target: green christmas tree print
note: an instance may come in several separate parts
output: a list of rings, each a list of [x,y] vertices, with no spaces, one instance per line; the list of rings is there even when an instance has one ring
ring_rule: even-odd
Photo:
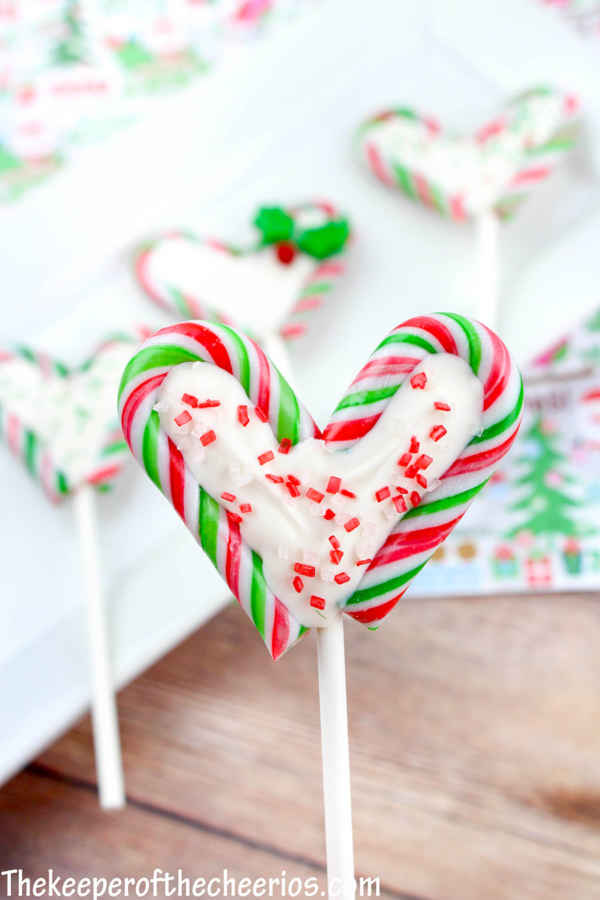
[[[525,492],[521,499],[509,508],[513,511],[526,513],[525,519],[508,532],[507,536],[512,537],[521,532],[529,532],[534,535],[559,535],[574,537],[590,533],[590,529],[580,526],[573,513],[581,504],[568,493],[568,486],[576,480],[566,471],[560,471],[566,469],[567,457],[557,449],[558,435],[549,428],[542,418],[538,417],[524,434],[525,439],[535,447],[535,455],[525,454],[517,458],[516,462],[527,467],[525,473],[516,480],[515,485],[525,488]]]
[[[53,57],[54,62],[60,65],[66,65],[84,61],[86,54],[86,41],[85,32],[81,20],[78,0],[68,0],[63,18],[63,23],[65,35],[54,48]]]
[[[600,331],[600,307],[585,324],[588,330],[593,332]]]

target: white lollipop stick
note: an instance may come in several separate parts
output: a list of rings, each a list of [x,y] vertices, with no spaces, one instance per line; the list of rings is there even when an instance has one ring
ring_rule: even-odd
[[[494,211],[490,209],[478,216],[475,223],[476,231],[478,267],[478,301],[477,318],[491,329],[496,331],[499,314],[499,221]]]
[[[323,772],[323,784],[326,842],[327,872],[329,896],[349,900],[355,897],[350,773],[343,619],[340,613],[328,628],[316,629]]]
[[[125,805],[124,782],[116,703],[109,658],[107,629],[99,563],[93,490],[89,485],[83,485],[74,495],[75,514],[77,520],[88,614],[88,638],[91,663],[92,699],[92,713],[95,755],[100,806],[105,809],[121,808]]]

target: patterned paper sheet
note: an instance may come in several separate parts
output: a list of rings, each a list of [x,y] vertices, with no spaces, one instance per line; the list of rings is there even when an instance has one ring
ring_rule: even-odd
[[[288,19],[305,0],[10,0],[0,3],[0,202],[11,201],[62,165],[79,144],[103,138],[126,125],[146,109],[151,98],[182,87],[208,70],[214,59],[236,40],[261,32],[268,21]]]
[[[600,0],[540,0],[544,5],[559,10],[563,18],[582,35],[600,35]]]
[[[520,434],[506,464],[495,474],[481,496],[420,575],[412,591],[425,595],[502,593],[535,590],[598,590],[600,586],[600,308],[582,325],[538,357],[526,371],[526,413]]]

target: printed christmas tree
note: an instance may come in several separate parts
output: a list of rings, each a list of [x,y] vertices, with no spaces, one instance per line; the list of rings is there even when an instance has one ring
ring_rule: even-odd
[[[86,40],[85,31],[81,19],[79,4],[78,0],[69,0],[63,19],[64,37],[57,44],[54,49],[53,56],[54,62],[60,65],[66,65],[84,61],[86,54]]]
[[[512,537],[521,532],[529,532],[534,535],[561,535],[575,538],[594,531],[578,523],[576,514],[581,505],[580,501],[571,495],[569,488],[576,480],[568,472],[568,459],[557,447],[559,436],[543,418],[537,417],[525,433],[524,438],[534,447],[534,453],[525,453],[515,461],[526,468],[525,473],[516,480],[516,486],[524,488],[525,492],[521,499],[509,508],[513,511],[526,513],[525,519],[509,531],[507,536]]]

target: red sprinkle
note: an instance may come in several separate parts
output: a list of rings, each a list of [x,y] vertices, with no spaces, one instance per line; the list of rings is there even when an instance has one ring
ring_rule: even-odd
[[[311,500],[316,503],[321,503],[324,497],[324,494],[310,487],[306,492],[306,496]]]
[[[258,456],[258,461],[260,465],[263,465],[270,461],[274,460],[274,455],[273,451],[266,451],[266,452]]]
[[[186,404],[195,409],[198,405],[198,399],[193,395],[186,393],[184,393],[181,398],[181,402]]]
[[[248,503],[242,503],[244,504],[240,504],[240,511],[245,514],[252,512],[252,505]]]
[[[428,485],[427,480],[421,473],[417,474],[415,479],[418,484],[423,488],[426,489]]]
[[[405,477],[410,478],[414,478],[416,475],[418,470],[416,465],[414,462],[412,465],[408,466],[405,470]]]
[[[410,382],[413,389],[425,389],[427,382],[427,378],[425,373],[421,372],[411,377]]]
[[[261,408],[257,407],[255,407],[255,413],[257,417],[261,422],[265,423],[269,421],[269,417],[268,416]]]
[[[272,483],[279,484],[283,483],[284,481],[283,477],[269,473],[265,475],[265,478],[272,482]]]
[[[356,499],[356,494],[353,492],[346,489],[343,489],[339,492],[344,496],[352,499]]]
[[[199,409],[206,408],[213,408],[218,407],[221,405],[220,401],[208,399],[208,400],[202,402],[197,404]]]
[[[213,429],[209,431],[202,435],[200,439],[201,443],[206,446],[217,440],[216,439],[216,435]]]
[[[286,438],[281,441],[278,448],[278,452],[284,454],[288,454],[292,446],[291,439]]]
[[[297,486],[293,484],[288,482],[287,484],[286,482],[286,487],[290,495],[295,498],[299,496],[300,496],[300,491]]]
[[[229,520],[235,524],[241,524],[243,520],[241,516],[237,514],[232,512],[228,512],[228,514]]]
[[[328,539],[330,543],[334,549],[339,549],[340,545],[339,541],[335,535],[330,535]]]
[[[292,484],[296,486],[300,486],[301,482],[297,477],[291,474],[287,474],[287,481]]]
[[[408,495],[408,490],[405,488],[401,486],[396,486],[396,488],[395,488],[398,492],[398,493],[406,495],[407,493]]]
[[[330,558],[333,564],[338,565],[343,557],[343,551],[338,549],[330,550]]]
[[[334,576],[334,581],[338,584],[343,584],[349,581],[350,577],[344,572],[340,572]]]
[[[297,593],[301,593],[303,589],[304,585],[302,580],[299,576],[295,576],[292,582],[293,586]]]
[[[410,444],[409,449],[411,453],[415,453],[419,452],[420,446],[419,442],[415,436],[411,436]]]
[[[421,497],[416,491],[412,491],[410,495],[410,499],[411,503],[414,507],[419,505],[421,501]]]
[[[412,458],[410,453],[409,452],[405,452],[398,460],[397,464],[400,466],[406,466],[410,463],[411,459]]]
[[[237,411],[237,417],[239,422],[243,427],[247,426],[249,422],[248,407],[245,405],[239,405]]]
[[[325,599],[315,595],[311,595],[310,600],[310,606],[316,609],[323,610],[325,607],[326,603]]]
[[[436,401],[435,403],[434,401],[434,408],[441,411],[451,411],[451,407],[447,403],[441,402]]]
[[[399,513],[403,513],[407,511],[407,507],[403,496],[400,495],[393,498],[393,502],[397,512]]]
[[[336,476],[331,476],[328,481],[326,489],[328,493],[334,494],[338,492],[341,486],[341,479]]]
[[[186,424],[192,420],[190,413],[186,410],[184,410],[174,419],[175,423],[180,427]]]
[[[381,502],[389,497],[391,493],[389,487],[385,486],[377,491],[375,495],[377,502]]]
[[[233,494],[229,492],[223,492],[221,495],[221,499],[222,499],[228,502],[234,502],[236,498],[237,497]]]
[[[415,465],[420,469],[427,469],[432,462],[433,458],[427,454],[423,454],[416,459]]]
[[[348,532],[355,530],[360,524],[359,518],[353,517],[347,521],[344,525],[345,530]]]
[[[315,566],[305,564],[296,562],[293,567],[295,572],[301,575],[305,575],[307,577],[315,577],[316,573],[316,569]]]
[[[372,562],[372,558],[364,558],[366,559],[361,559],[356,562],[356,566],[361,566],[370,564]]]
[[[333,519],[335,515],[334,511],[332,509],[328,508],[325,512],[323,516],[323,518],[329,521]]]
[[[446,435],[447,429],[442,425],[435,425],[430,432],[430,436],[432,440],[436,442]]]

